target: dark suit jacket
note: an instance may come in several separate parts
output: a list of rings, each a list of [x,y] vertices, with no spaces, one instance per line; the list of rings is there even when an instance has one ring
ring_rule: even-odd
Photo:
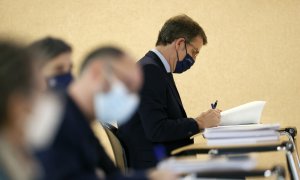
[[[144,84],[141,93],[141,103],[137,114],[127,123],[119,128],[119,137],[126,146],[130,166],[134,168],[147,168],[155,166],[157,163],[157,159],[153,150],[156,145],[161,144],[165,146],[167,156],[174,149],[192,143],[189,137],[199,132],[198,126],[195,120],[187,117],[174,81],[172,74],[167,72],[163,64],[157,55],[150,51],[138,62],[142,69],[144,74]]]
[[[96,169],[101,169],[106,175],[106,179],[145,179],[145,174],[142,172],[135,173],[128,177],[123,176],[119,170],[110,159],[94,134],[87,119],[72,99],[67,96],[66,99],[65,108],[61,124],[53,143],[46,149],[37,153],[37,156],[40,161],[45,173],[45,179],[53,180],[72,179],[98,179],[96,175]]]

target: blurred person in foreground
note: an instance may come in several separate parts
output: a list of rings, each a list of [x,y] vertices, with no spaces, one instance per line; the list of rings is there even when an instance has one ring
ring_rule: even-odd
[[[26,134],[26,130],[25,128],[28,122],[30,114],[33,110],[33,106],[36,99],[38,87],[38,82],[35,78],[37,73],[35,66],[29,55],[25,49],[19,45],[6,41],[0,41],[0,179],[17,179],[27,180],[37,178],[39,175],[38,168],[27,148],[28,145],[25,138]]]
[[[177,179],[175,175],[167,171],[157,170],[134,172],[124,175],[113,163],[104,150],[91,128],[91,123],[98,119],[103,122],[111,122],[113,119],[122,124],[135,112],[139,102],[139,98],[136,94],[140,87],[142,82],[141,74],[133,59],[121,50],[114,47],[108,46],[98,48],[89,54],[83,61],[79,77],[71,83],[65,94],[65,102],[62,121],[55,138],[49,148],[39,152],[38,156],[43,166],[46,175],[46,179],[140,179]]]
[[[53,37],[45,37],[45,38],[38,40],[34,42],[28,47],[30,52],[34,59],[40,62],[40,66],[42,67],[42,72],[47,84],[48,88],[56,90],[62,90],[66,89],[73,79],[71,72],[72,64],[72,47],[66,42],[61,39]]]

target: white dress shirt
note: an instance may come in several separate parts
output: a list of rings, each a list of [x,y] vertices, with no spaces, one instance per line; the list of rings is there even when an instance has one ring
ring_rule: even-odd
[[[154,48],[155,49],[150,50],[153,52],[159,57],[165,68],[168,74],[169,73],[171,72],[170,66],[166,59],[165,58],[158,50]]]

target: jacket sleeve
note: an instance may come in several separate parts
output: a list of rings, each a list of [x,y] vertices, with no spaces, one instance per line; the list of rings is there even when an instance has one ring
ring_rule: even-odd
[[[146,65],[143,67],[144,75],[144,84],[143,88],[141,92],[141,104],[139,109],[139,113],[146,136],[150,141],[155,142],[164,142],[173,141],[190,137],[190,136],[199,132],[198,126],[195,120],[191,118],[181,118],[173,119],[169,118],[166,111],[167,109],[167,95],[166,97],[167,86],[165,78],[163,72],[157,67],[153,65]]]

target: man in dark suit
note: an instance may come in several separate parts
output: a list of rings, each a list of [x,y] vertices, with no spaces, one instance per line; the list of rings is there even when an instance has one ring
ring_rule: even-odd
[[[188,118],[185,111],[179,94],[174,81],[172,73],[182,73],[192,66],[202,46],[207,43],[207,39],[203,30],[198,23],[194,21],[189,17],[185,15],[181,15],[170,18],[166,22],[160,31],[156,45],[156,48],[148,52],[138,63],[142,68],[144,75],[144,84],[141,93],[141,103],[138,112],[131,121],[119,128],[119,136],[126,145],[130,166],[136,168],[147,168],[155,166],[160,158],[161,150],[157,145],[163,145],[166,151],[166,155],[169,156],[172,150],[185,145],[192,143],[189,137],[197,133],[202,129],[217,126],[220,121],[220,110],[216,109],[211,109],[202,113],[197,118]]]
[[[139,89],[141,82],[141,77],[138,69],[134,62],[129,56],[119,49],[112,47],[104,47],[97,49],[87,56],[83,63],[79,77],[69,87],[65,95],[65,101],[64,110],[61,123],[53,142],[49,147],[37,153],[45,172],[45,179],[125,179],[158,179],[162,178],[169,179],[173,179],[177,177],[171,173],[160,170],[156,170],[141,172],[137,172],[125,175],[121,173],[108,156],[91,129],[90,125],[95,119],[110,116],[109,112],[102,111],[103,106],[109,107],[117,112],[121,112],[118,107],[110,107],[113,103],[118,104],[117,100],[122,100],[124,104],[129,100],[125,98],[126,94],[120,95],[125,89],[128,94],[134,94]],[[115,89],[121,85],[122,89]],[[99,99],[101,105],[98,107]]]

